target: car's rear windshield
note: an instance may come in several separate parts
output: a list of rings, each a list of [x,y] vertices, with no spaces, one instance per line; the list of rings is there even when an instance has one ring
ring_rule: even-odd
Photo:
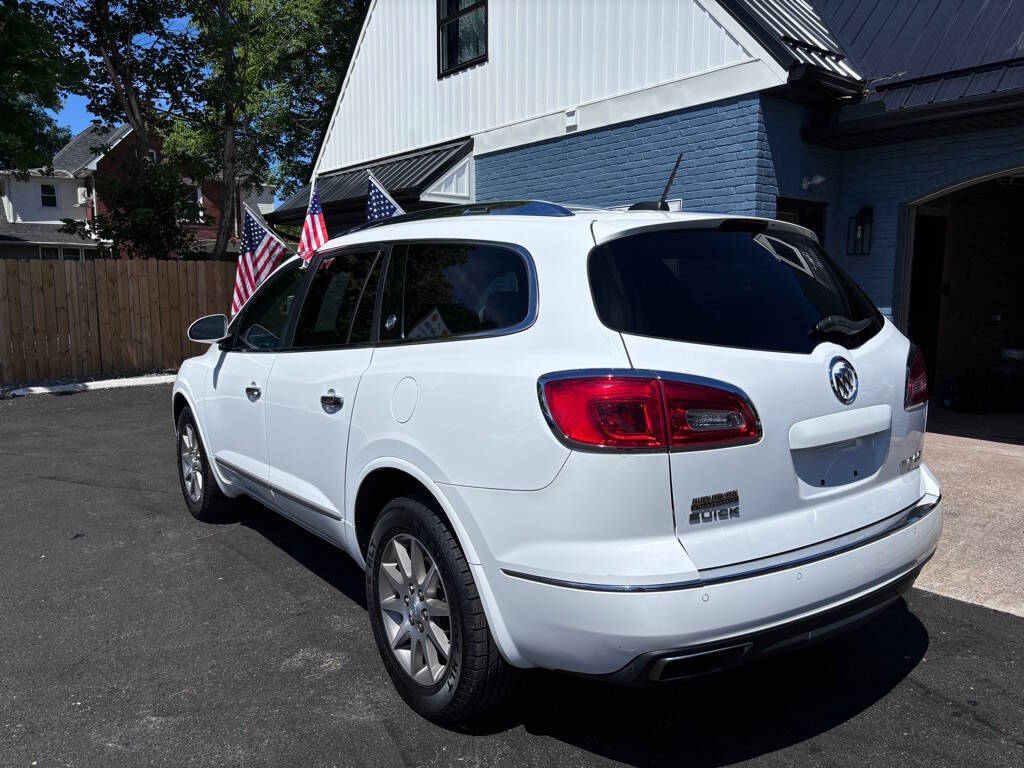
[[[885,320],[862,291],[822,250],[814,239],[791,231],[776,231],[754,226],[747,229],[707,229],[659,230],[624,237],[594,248],[589,259],[589,278],[597,312],[604,325],[625,333],[704,344],[793,353],[808,353],[824,339],[851,348],[861,345],[881,329]]]

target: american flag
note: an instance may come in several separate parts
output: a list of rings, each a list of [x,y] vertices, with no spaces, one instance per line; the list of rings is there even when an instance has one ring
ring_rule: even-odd
[[[311,258],[316,249],[320,248],[329,238],[316,182],[314,181],[311,192],[309,205],[303,227],[298,252],[304,261],[308,262]]]
[[[372,173],[368,169],[368,188],[367,221],[372,221],[404,214],[404,210],[394,201]]]
[[[282,242],[262,225],[246,206],[244,215],[243,232],[240,247],[232,305],[232,315],[235,315],[260,284],[266,279],[280,262],[282,257],[288,250]]]

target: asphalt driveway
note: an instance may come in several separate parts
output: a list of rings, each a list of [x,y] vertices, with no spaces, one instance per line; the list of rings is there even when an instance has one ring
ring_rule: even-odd
[[[393,691],[373,645],[363,603],[361,574],[345,556],[291,524],[256,506],[230,524],[204,525],[189,517],[177,489],[167,386],[0,402],[0,766],[370,765],[584,765],[610,763],[715,766],[749,761],[758,765],[1024,765],[1024,618],[916,589],[907,601],[851,635],[810,650],[691,684],[642,691],[624,690],[556,674],[529,673],[508,709],[470,733],[443,730],[413,715]]]

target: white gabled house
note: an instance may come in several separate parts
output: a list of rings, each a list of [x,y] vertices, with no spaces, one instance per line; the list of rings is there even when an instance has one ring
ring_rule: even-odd
[[[539,0],[374,0],[369,10],[315,165],[322,202],[335,220],[355,220],[365,196],[365,168],[369,166],[406,209],[417,209],[421,203],[468,202],[477,199],[478,159],[500,152],[774,88],[787,82],[787,72],[738,21],[715,2],[696,0],[561,0],[552,3]],[[309,196],[305,189],[277,210],[276,221],[294,221]]]
[[[779,217],[815,230],[828,251],[853,275],[881,310],[912,336],[938,368],[938,384],[960,372],[993,369],[1004,352],[1024,349],[1024,316],[1013,288],[1024,280],[1024,262],[1015,257],[1013,223],[1024,197],[1024,3],[965,3],[959,0],[636,0],[373,0],[313,167],[330,232],[337,233],[365,219],[368,167],[407,212],[442,204],[524,199],[618,207],[660,197],[679,153],[683,161],[667,198],[687,210]],[[301,223],[310,194],[307,186],[267,217],[275,223]],[[983,225],[978,209],[999,225]]]

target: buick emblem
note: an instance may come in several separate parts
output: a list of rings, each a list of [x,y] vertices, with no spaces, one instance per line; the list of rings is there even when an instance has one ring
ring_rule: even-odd
[[[856,371],[850,362],[841,357],[833,357],[829,367],[829,378],[832,389],[838,400],[844,404],[849,405],[855,400],[858,390],[858,381]]]

